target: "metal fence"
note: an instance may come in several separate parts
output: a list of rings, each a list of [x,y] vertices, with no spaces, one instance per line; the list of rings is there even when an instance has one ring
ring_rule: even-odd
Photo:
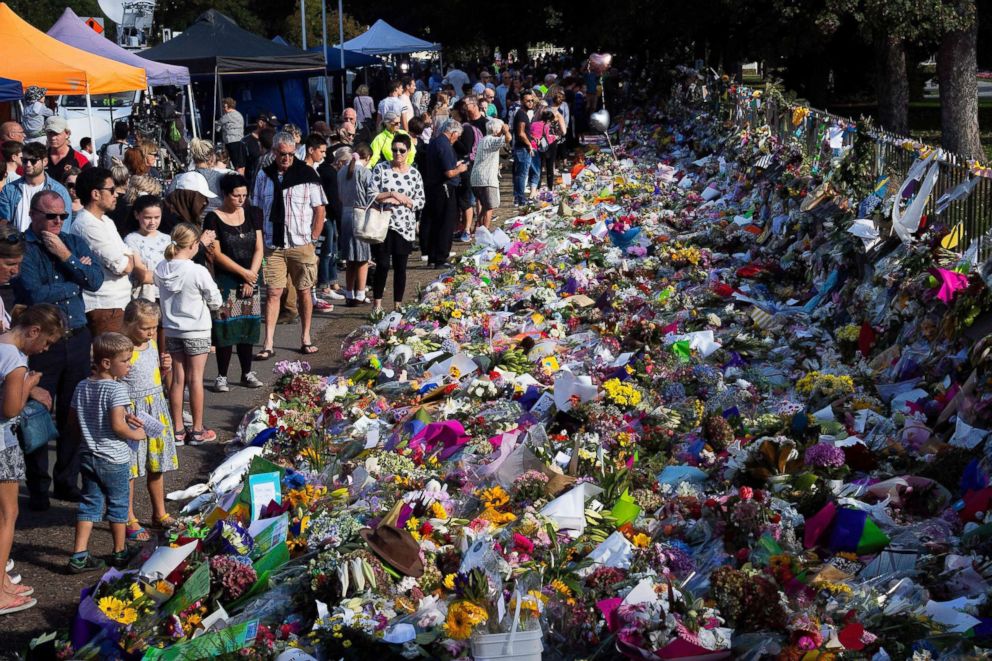
[[[821,149],[825,134],[830,127],[843,123],[854,125],[857,121],[812,108],[799,126],[793,125],[793,111],[796,107],[772,101],[757,101],[748,90],[738,93],[732,100],[732,119],[739,128],[767,126],[780,140],[802,140],[807,154],[815,154]],[[974,240],[978,242],[979,254],[982,261],[992,255],[992,178],[978,175],[978,180],[971,194],[965,198],[951,203],[936,220],[950,229],[961,225],[962,233],[958,250],[966,250]],[[904,144],[909,143],[919,145],[918,141],[883,130],[871,129],[869,134],[873,141],[874,159],[873,176],[889,174],[897,186],[919,156],[915,150],[907,149]],[[924,213],[934,222],[937,201],[941,195],[973,177],[966,159],[945,151],[940,154],[939,176]],[[851,146],[855,135],[847,131],[844,135],[844,146]]]

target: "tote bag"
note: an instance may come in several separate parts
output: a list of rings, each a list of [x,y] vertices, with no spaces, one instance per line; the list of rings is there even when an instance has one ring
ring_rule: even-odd
[[[354,207],[355,225],[355,237],[370,244],[379,244],[384,241],[389,229],[390,211],[377,208],[374,201],[367,207]]]

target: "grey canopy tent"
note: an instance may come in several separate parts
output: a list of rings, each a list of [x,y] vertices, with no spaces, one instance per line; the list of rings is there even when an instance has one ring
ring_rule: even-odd
[[[345,42],[340,46],[347,51],[356,51],[367,55],[400,54],[422,51],[438,51],[442,48],[440,44],[429,42],[405,33],[394,28],[380,18],[363,34]]]

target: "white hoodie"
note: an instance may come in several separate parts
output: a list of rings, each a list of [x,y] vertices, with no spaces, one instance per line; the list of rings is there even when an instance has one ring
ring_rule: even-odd
[[[188,339],[210,339],[212,324],[210,310],[217,310],[222,302],[222,297],[208,270],[204,267],[189,260],[174,259],[161,261],[154,270],[154,284],[159,288],[163,327],[165,336]]]

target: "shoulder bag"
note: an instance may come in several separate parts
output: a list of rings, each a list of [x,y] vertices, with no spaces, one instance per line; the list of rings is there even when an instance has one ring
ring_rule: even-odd
[[[356,238],[370,244],[380,244],[384,241],[388,232],[391,212],[378,207],[374,200],[366,207],[354,207],[354,231]]]

